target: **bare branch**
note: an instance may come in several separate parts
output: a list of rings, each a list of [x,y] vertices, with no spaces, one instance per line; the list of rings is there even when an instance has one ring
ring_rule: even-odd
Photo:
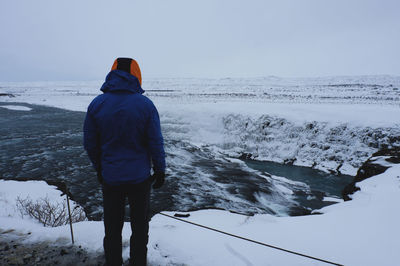
[[[16,202],[17,208],[20,213],[22,218],[26,215],[33,218],[37,220],[45,226],[55,227],[64,225],[68,224],[69,220],[67,209],[64,202],[56,202],[58,201],[51,202],[48,197],[38,199],[34,202],[33,200],[28,197],[24,200],[17,196]],[[71,214],[71,219],[73,223],[86,220],[86,216],[83,208],[79,206],[75,206]]]

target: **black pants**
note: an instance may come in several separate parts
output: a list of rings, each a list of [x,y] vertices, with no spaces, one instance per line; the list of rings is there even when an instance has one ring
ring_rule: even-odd
[[[118,186],[103,185],[103,195],[104,217],[105,235],[103,243],[104,247],[106,262],[107,265],[121,265],[123,261],[122,258],[122,237],[121,235],[124,222],[125,208],[126,197],[128,198],[130,210],[130,217],[132,234],[130,240],[130,265],[145,266],[147,259],[147,246],[148,240],[149,218],[150,179],[138,184],[129,184]]]

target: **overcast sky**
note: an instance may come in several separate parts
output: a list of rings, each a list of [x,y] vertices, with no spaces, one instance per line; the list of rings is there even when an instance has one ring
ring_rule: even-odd
[[[140,1],[60,0],[1,0],[0,8],[0,81],[81,80],[103,79],[116,57],[131,57],[137,59],[142,69],[143,78],[150,77],[250,77],[274,75],[286,77],[383,74],[400,75],[400,0],[394,0],[199,0],[144,0]]]

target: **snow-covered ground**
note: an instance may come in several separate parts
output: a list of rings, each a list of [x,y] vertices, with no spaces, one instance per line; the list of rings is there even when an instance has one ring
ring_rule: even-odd
[[[396,265],[400,260],[398,249],[400,242],[400,232],[398,228],[400,221],[400,210],[398,204],[400,200],[400,165],[394,165],[384,173],[359,183],[361,191],[355,193],[352,201],[335,204],[320,210],[323,214],[297,217],[277,217],[265,214],[249,217],[218,210],[207,210],[192,212],[187,220],[252,239],[345,265],[373,266],[380,265]],[[150,222],[149,257],[150,265],[294,265],[327,265],[327,264],[251,243],[197,227],[156,214]],[[46,196],[53,200],[60,200],[60,192],[40,181],[19,182],[15,181],[0,181],[0,228],[4,230],[13,229],[23,233],[32,232],[26,242],[33,242],[49,240],[57,244],[64,245],[70,241],[69,225],[52,228],[46,227],[27,217],[22,220],[14,209],[16,196],[24,197],[28,195],[34,200]],[[89,250],[101,252],[104,233],[102,222],[85,221],[73,224],[76,245],[81,245]],[[130,225],[126,222],[123,233],[124,258],[128,258],[129,248]]]
[[[163,128],[169,128],[166,138],[188,143],[200,147],[207,147],[216,153],[234,157],[246,154],[255,159],[286,162],[313,167],[327,171],[335,171],[354,175],[363,162],[373,153],[382,147],[400,144],[400,78],[388,76],[342,77],[303,79],[285,79],[274,77],[254,79],[157,79],[147,80],[143,87],[159,109]],[[346,265],[396,265],[400,260],[400,255],[397,251],[400,241],[399,224],[400,166],[395,165],[382,174],[364,181],[360,185],[362,190],[355,194],[353,201],[340,203],[321,209],[322,215],[295,217],[277,217],[265,214],[248,217],[223,211],[207,210],[192,212],[188,220],[288,249]],[[180,264],[193,265],[321,265],[325,264],[262,247],[188,225],[157,214],[151,221],[149,251],[149,261],[156,265]],[[94,82],[0,83],[0,102],[22,102],[59,107],[83,112],[96,94],[102,81]],[[32,232],[29,242],[44,239],[66,242],[69,237],[68,227],[46,228],[28,219],[21,220],[13,214],[1,212],[0,228]],[[101,250],[103,231],[102,222],[82,222],[74,225],[78,243],[92,250]],[[3,191],[18,191],[5,181],[0,185],[0,208],[10,211],[15,195]],[[124,244],[128,244],[129,226],[125,225]],[[35,192],[47,193],[46,184]],[[125,246],[124,257],[128,257],[128,250]]]

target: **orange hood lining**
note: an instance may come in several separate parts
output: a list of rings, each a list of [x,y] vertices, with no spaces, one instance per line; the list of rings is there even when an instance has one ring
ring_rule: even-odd
[[[129,73],[134,76],[139,80],[140,85],[142,85],[142,81],[141,72],[140,68],[136,60],[132,59],[131,58],[130,71]],[[117,58],[114,62],[112,67],[111,70],[115,70],[118,69],[118,60]]]

